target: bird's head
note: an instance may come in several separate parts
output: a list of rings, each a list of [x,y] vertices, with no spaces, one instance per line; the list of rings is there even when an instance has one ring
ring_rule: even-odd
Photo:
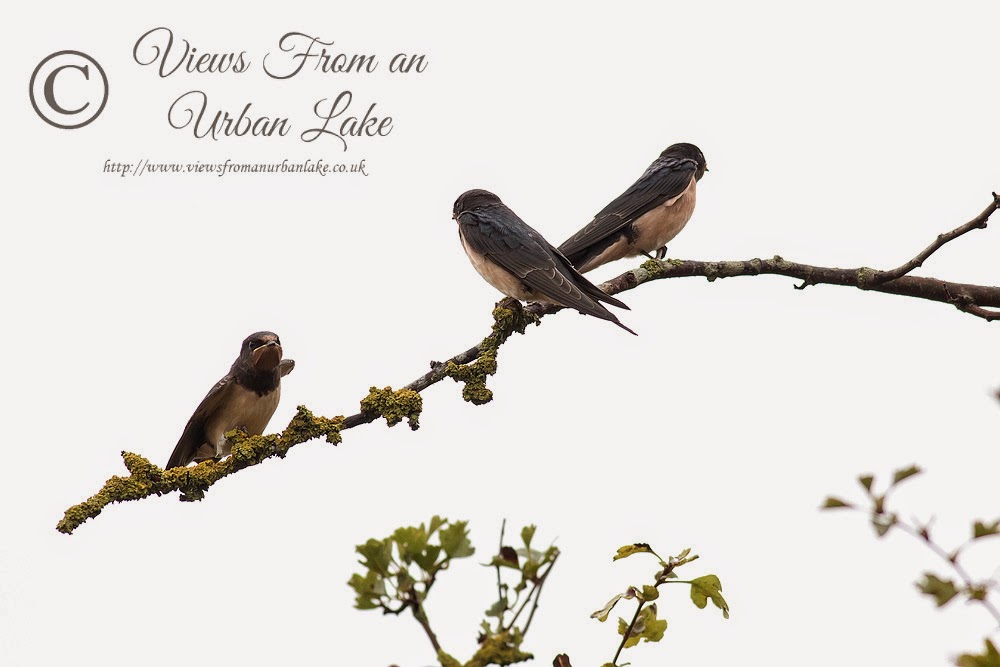
[[[661,153],[661,157],[671,157],[694,160],[698,164],[695,176],[696,180],[700,180],[704,173],[708,171],[706,159],[701,150],[695,145],[688,143],[678,143],[670,146]]]
[[[453,208],[453,219],[457,219],[460,214],[482,207],[500,204],[502,203],[498,196],[488,191],[479,189],[473,189],[466,192],[459,196],[455,202]]]
[[[280,364],[282,357],[282,349],[279,337],[271,331],[261,331],[251,335],[244,340],[241,350],[241,357],[246,361],[257,371],[273,371]]]

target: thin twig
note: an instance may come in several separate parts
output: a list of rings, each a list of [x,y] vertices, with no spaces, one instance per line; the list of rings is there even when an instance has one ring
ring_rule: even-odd
[[[522,631],[522,636],[526,635],[539,604],[541,590],[560,553],[556,553],[550,562],[548,567],[545,572],[540,578],[536,590],[535,599],[530,612],[528,618]]]
[[[958,561],[958,552],[949,553],[931,539],[929,535],[908,524],[897,517],[894,525],[900,528],[905,532],[927,545],[932,551],[949,564],[965,585],[967,590],[973,589],[977,584],[965,569]],[[1000,628],[1000,610],[989,599],[972,599],[982,604],[993,617]]]
[[[504,533],[505,533],[506,517],[502,522],[497,557],[498,559],[496,567],[497,586],[498,596],[498,603],[506,604],[506,598],[503,594],[502,588],[501,567],[499,563],[502,557]],[[503,617],[506,612],[505,608],[499,615],[497,628],[499,632],[503,631]]]
[[[963,312],[979,317],[987,321],[992,321],[1000,319],[1000,311],[992,310],[984,308],[974,303],[967,297],[960,297],[956,302],[956,307]]]
[[[640,600],[632,620],[623,636],[623,638],[613,658],[612,663],[616,665],[618,664],[618,659],[636,623],[645,602],[644,600]]]
[[[1000,205],[1000,196],[993,192],[994,202],[977,216],[968,222],[949,232],[938,235],[934,242],[912,259],[905,263],[891,270],[879,272],[872,280],[872,284],[877,285],[898,279],[919,267],[934,253],[949,242],[975,229],[983,229],[987,227],[987,221],[990,216]]]

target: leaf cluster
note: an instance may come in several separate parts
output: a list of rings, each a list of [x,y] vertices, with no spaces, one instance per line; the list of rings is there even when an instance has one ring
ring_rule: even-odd
[[[521,545],[517,548],[504,544],[505,524],[501,531],[499,550],[486,566],[495,568],[497,581],[497,599],[485,612],[486,619],[481,622],[480,644],[489,636],[517,630],[523,636],[530,624],[541,588],[560,554],[558,548],[551,544],[543,550],[535,549],[532,544],[536,530],[536,525],[524,526],[520,532]],[[530,604],[532,610],[519,628],[516,624]]]
[[[472,556],[475,550],[470,541],[466,521],[451,522],[445,518],[433,516],[428,524],[398,528],[389,536],[381,540],[371,539],[355,548],[364,571],[352,575],[347,584],[356,592],[355,607],[362,610],[381,609],[386,614],[398,614],[408,608],[418,612],[440,572],[448,568],[453,560]]]
[[[619,548],[612,561],[617,561],[637,554],[646,553],[658,559],[658,569],[654,572],[652,583],[639,586],[630,586],[623,592],[616,595],[601,608],[590,615],[601,622],[607,620],[615,606],[622,600],[636,600],[638,605],[630,623],[619,617],[618,622],[618,634],[622,636],[622,640],[614,657],[610,663],[605,663],[605,667],[615,667],[622,650],[637,645],[640,641],[657,642],[662,639],[668,624],[666,619],[660,618],[655,600],[660,598],[659,586],[671,583],[690,585],[690,598],[693,604],[700,609],[706,608],[709,600],[722,612],[724,618],[729,618],[729,606],[722,594],[722,585],[719,577],[713,574],[704,575],[690,580],[680,580],[675,570],[696,560],[700,557],[691,553],[691,549],[685,549],[677,555],[664,560],[646,543],[636,543]]]
[[[873,474],[861,474],[857,480],[864,493],[865,501],[861,503],[849,502],[835,496],[828,496],[820,508],[824,510],[848,509],[866,513],[877,537],[882,538],[894,530],[900,530],[920,540],[945,561],[955,577],[927,571],[915,584],[919,591],[934,601],[938,608],[944,607],[956,599],[963,599],[970,603],[982,604],[1000,623],[1000,610],[990,602],[990,592],[999,586],[995,579],[976,580],[960,564],[960,557],[968,547],[985,538],[1000,535],[1000,519],[992,521],[976,520],[971,523],[970,537],[956,548],[948,550],[938,544],[932,536],[931,523],[907,522],[899,513],[889,508],[888,499],[899,484],[922,473],[918,466],[912,465],[895,470],[884,491],[877,491],[876,478]],[[992,643],[987,639],[984,654],[965,654],[955,661],[961,667],[1000,667],[1000,657]]]

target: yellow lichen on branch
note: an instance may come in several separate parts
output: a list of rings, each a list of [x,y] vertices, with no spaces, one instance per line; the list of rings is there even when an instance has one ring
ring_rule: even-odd
[[[385,418],[388,426],[392,427],[406,419],[411,430],[417,430],[419,426],[419,417],[422,410],[422,398],[419,393],[411,389],[404,388],[394,392],[390,386],[383,389],[371,387],[368,395],[361,402],[361,411],[365,414],[374,414]]]
[[[519,303],[513,301],[510,307],[499,305],[493,310],[494,323],[491,332],[477,347],[478,357],[470,363],[460,364],[452,360],[443,365],[443,375],[463,384],[463,399],[476,405],[482,405],[492,400],[493,393],[486,385],[487,378],[497,372],[497,357],[499,349],[514,332],[525,334],[527,325],[532,323],[540,324],[539,315],[521,307]]]
[[[232,456],[220,461],[205,461],[193,467],[181,467],[164,470],[138,454],[122,452],[123,461],[131,474],[127,477],[115,476],[108,480],[100,491],[85,501],[68,509],[57,525],[59,531],[68,534],[91,518],[98,516],[105,507],[112,503],[137,500],[151,496],[179,492],[182,500],[200,500],[211,485],[228,475],[272,457],[284,457],[290,447],[299,443],[322,437],[332,444],[339,444],[341,440],[340,430],[344,417],[327,418],[315,416],[303,406],[299,406],[297,413],[282,433],[263,436],[249,436],[237,431],[227,432],[232,448]]]

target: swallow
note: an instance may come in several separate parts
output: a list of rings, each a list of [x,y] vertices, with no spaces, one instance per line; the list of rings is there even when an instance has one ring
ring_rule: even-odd
[[[185,466],[193,461],[198,462],[209,459],[219,459],[232,453],[224,435],[227,431],[238,429],[250,435],[261,435],[277,407],[280,396],[280,379],[294,369],[294,360],[282,359],[282,349],[279,337],[272,332],[262,331],[251,335],[244,340],[238,357],[227,374],[213,386],[192,415],[173,451],[165,469]]]
[[[677,143],[665,149],[636,182],[599,212],[592,221],[563,243],[559,249],[582,274],[606,263],[626,257],[642,255],[652,258],[651,252],[656,251],[658,260],[666,254],[666,244],[682,230],[692,216],[696,201],[696,184],[708,170],[704,154],[697,146],[687,143]]]
[[[464,192],[454,203],[453,217],[457,222],[461,243],[476,271],[492,286],[513,299],[548,303],[575,309],[582,313],[612,322],[630,333],[636,335],[600,302],[627,309],[625,304],[609,296],[579,273],[565,256],[522,220],[493,193],[477,189]]]

